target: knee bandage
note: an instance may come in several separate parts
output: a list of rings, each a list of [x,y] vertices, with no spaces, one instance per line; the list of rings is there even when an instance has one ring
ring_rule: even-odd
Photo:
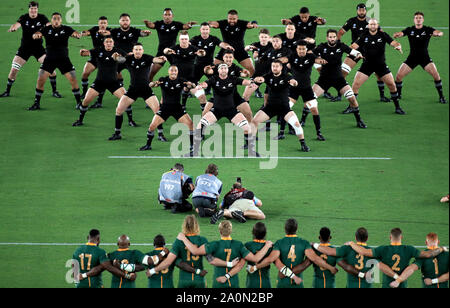
[[[349,99],[355,96],[354,92],[351,90],[349,90],[344,93],[344,97],[347,99]]]
[[[22,66],[18,63],[16,62],[12,62],[12,68],[17,69],[15,70],[20,70]]]
[[[201,90],[196,91],[194,95],[195,95],[196,98],[198,98],[206,93],[205,92],[202,88]]]
[[[317,108],[318,104],[317,100],[316,99],[306,102],[306,106],[310,109],[315,108]]]
[[[341,65],[342,72],[343,71],[347,73],[350,73],[352,70],[352,68],[348,65],[344,63]]]
[[[298,120],[297,116],[292,116],[288,121],[289,125],[294,128],[295,132],[296,136],[303,135],[303,130]]]

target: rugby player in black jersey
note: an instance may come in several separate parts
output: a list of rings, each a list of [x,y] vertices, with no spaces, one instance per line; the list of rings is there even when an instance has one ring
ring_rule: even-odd
[[[235,104],[235,94],[237,91],[236,86],[241,85],[246,86],[251,84],[252,81],[229,75],[229,66],[224,63],[218,65],[218,75],[213,75],[206,81],[199,84],[199,86],[205,89],[209,86],[213,89],[214,101],[214,108],[204,114],[201,120],[198,124],[194,136],[195,139],[193,156],[198,156],[199,154],[200,144],[203,137],[204,131],[208,126],[212,125],[224,117],[240,128],[244,130],[245,142],[247,146],[248,136],[250,130],[250,126],[244,115],[238,110]]]
[[[108,140],[117,140],[121,139],[121,129],[123,121],[123,114],[138,98],[142,97],[147,105],[152,109],[154,113],[157,113],[159,109],[159,102],[149,85],[150,69],[153,63],[163,64],[168,59],[164,56],[158,57],[154,57],[144,53],[144,49],[141,43],[136,43],[133,48],[132,54],[125,57],[118,57],[118,61],[125,64],[130,73],[130,85],[127,91],[119,101],[116,109],[115,124],[115,132]],[[158,129],[159,141],[167,141],[163,134],[161,125]]]
[[[367,9],[365,3],[361,3],[357,5],[357,16],[351,18],[347,20],[338,33],[338,40],[341,40],[344,35],[349,31],[351,32],[351,43],[353,43],[367,30],[369,18],[367,16]],[[352,56],[348,55],[344,61],[342,65],[342,69],[345,79],[347,76],[358,63],[360,59],[356,59]],[[380,76],[376,75],[377,79],[377,85],[379,90],[380,98],[380,102],[390,102],[390,99],[385,96],[384,91],[384,82],[380,80]],[[338,92],[338,96],[331,101],[340,101],[342,98]]]
[[[68,41],[70,37],[79,39],[82,35],[70,27],[62,24],[62,15],[56,12],[52,14],[51,20],[51,24],[42,28],[41,30],[33,34],[32,38],[36,40],[41,40],[44,36],[46,44],[46,56],[39,70],[34,103],[28,110],[36,110],[40,109],[40,103],[41,97],[44,91],[44,85],[49,76],[57,69],[67,78],[71,85],[73,93],[75,97],[77,106],[81,103],[81,95],[76,77],[75,68],[70,60],[68,50]]]
[[[234,59],[234,54],[230,49],[224,52],[223,58],[224,64],[227,64],[228,68],[228,76],[233,77],[241,77],[243,78],[250,77],[250,73],[248,70],[244,69],[233,63]],[[242,97],[236,89],[234,96],[234,104],[237,109],[243,114],[249,123],[250,123],[253,117],[252,111],[247,99],[246,100]],[[205,75],[209,77],[212,76],[219,76],[218,64],[214,66],[205,66]],[[211,110],[214,104],[214,97],[211,97],[208,101],[204,108],[202,112],[202,116]],[[251,83],[252,88],[257,86],[253,83]]]
[[[175,118],[178,122],[186,125],[189,129],[190,143],[190,151],[193,151],[193,121],[182,106],[180,102],[182,93],[183,91],[187,92],[196,85],[186,79],[179,76],[179,71],[176,65],[171,65],[168,71],[169,75],[164,77],[159,78],[159,80],[150,82],[150,87],[160,87],[162,94],[160,109],[154,116],[147,133],[147,144],[139,149],[142,151],[152,149],[151,145],[154,136],[154,132],[158,126],[165,122],[171,116]]]
[[[178,74],[180,78],[183,78],[190,82],[195,83],[195,66],[196,66],[195,62],[197,58],[201,58],[206,55],[206,51],[190,43],[189,36],[187,31],[183,30],[179,36],[179,40],[180,44],[173,46],[169,48],[165,48],[163,52],[166,57],[170,57],[173,65],[177,66],[178,70]],[[186,91],[182,90],[182,106],[185,111],[186,107],[187,100],[190,92],[186,87]],[[196,95],[198,98],[206,93],[202,90],[192,89],[192,94]]]
[[[443,94],[442,81],[435,64],[429,55],[428,48],[431,37],[442,37],[444,33],[431,27],[424,25],[424,15],[421,11],[414,14],[414,25],[394,34],[393,38],[400,38],[407,35],[410,46],[410,53],[408,57],[400,67],[397,73],[395,80],[400,98],[402,95],[403,81],[404,77],[410,73],[419,65],[428,73],[433,77],[435,85],[439,95],[439,99],[440,103],[447,103],[447,101]]]
[[[165,8],[163,12],[163,19],[158,21],[152,22],[148,20],[144,20],[145,25],[149,28],[157,31],[159,43],[157,52],[156,57],[163,56],[164,49],[175,45],[176,41],[179,31],[184,30],[188,30],[192,28],[196,23],[195,21],[190,21],[186,23],[179,22],[173,20],[173,10],[170,8]],[[161,68],[162,66],[158,64],[154,64],[151,70],[150,80],[153,80],[154,77]],[[171,63],[171,59],[172,58],[168,57],[169,63]]]
[[[202,49],[206,52],[205,56],[196,58],[195,68],[194,75],[194,82],[198,82],[204,75],[204,68],[209,65],[214,65],[214,53],[217,46],[223,49],[228,49],[234,52],[234,48],[229,44],[222,41],[217,37],[210,34],[211,28],[207,22],[203,22],[200,26],[200,35],[195,36],[190,39],[190,43],[200,49]],[[210,89],[206,89],[206,95],[210,94]]]
[[[80,50],[80,56],[90,56],[98,68],[97,76],[91,87],[87,92],[80,107],[79,106],[80,114],[79,119],[72,124],[74,126],[79,126],[83,125],[83,120],[88,109],[89,104],[101,93],[104,93],[107,89],[120,100],[125,93],[125,90],[118,80],[117,72],[118,60],[119,56],[125,57],[127,54],[114,46],[114,39],[110,36],[106,36],[103,41],[103,47],[100,47],[89,50],[84,49]]]
[[[257,28],[258,26],[256,21],[248,22],[248,21],[239,19],[237,10],[228,11],[227,19],[215,21],[209,21],[209,25],[213,28],[219,28],[221,33],[223,41],[231,45],[234,49],[234,54],[235,58],[239,63],[241,65],[250,72],[250,76],[253,75],[255,70],[252,62],[248,54],[245,50],[244,36],[247,30]],[[221,49],[214,60],[214,64],[219,64],[223,62],[223,55],[225,50]]]
[[[363,63],[357,73],[356,73],[352,87],[355,96],[358,96],[360,87],[368,80],[372,73],[376,73],[379,77],[388,87],[391,93],[391,99],[393,100],[395,107],[395,113],[402,115],[406,113],[400,108],[397,90],[392,73],[386,63],[385,52],[386,43],[402,53],[402,48],[401,44],[394,40],[385,32],[379,30],[379,25],[377,19],[370,19],[368,26],[368,30],[357,39],[351,46],[352,48],[360,51],[364,57]],[[353,111],[353,109],[350,105],[344,113]]]
[[[12,62],[12,66],[8,78],[7,86],[5,92],[0,95],[0,97],[9,97],[11,88],[16,79],[19,70],[24,66],[31,56],[34,56],[38,62],[43,63],[46,53],[42,39],[36,40],[32,38],[33,34],[41,30],[45,26],[51,24],[46,16],[38,13],[39,5],[36,1],[31,1],[28,6],[28,13],[20,16],[16,23],[15,23],[9,28],[8,32],[14,32],[21,28],[22,28],[22,35],[21,44]],[[52,72],[50,79],[54,97],[61,98],[61,96],[56,89],[56,73]]]
[[[341,68],[342,62],[342,57],[344,53],[350,54],[358,58],[362,57],[362,54],[358,50],[353,49],[337,40],[337,31],[333,29],[329,29],[327,32],[327,42],[319,45],[313,52],[319,57],[327,61],[327,64],[323,65],[321,70],[319,79],[313,86],[313,90],[317,98],[321,96],[326,91],[331,87],[333,87],[349,101],[357,123],[357,127],[362,128],[368,128],[361,119],[357,100],[351,88],[348,84],[343,76]],[[315,103],[309,107],[313,115],[319,115],[318,107]]]
[[[289,62],[287,65],[298,85],[289,89],[289,104],[291,109],[301,95],[305,107],[303,109],[301,123],[303,123],[307,115],[310,111],[309,109],[317,105],[317,101],[313,90],[312,90],[310,77],[312,72],[312,68],[314,64],[318,64],[323,65],[327,64],[326,60],[318,58],[314,53],[308,53],[307,42],[300,40],[297,44],[296,52],[289,57]],[[325,139],[321,133],[320,118],[319,114],[312,115],[316,130],[317,140],[324,141]],[[284,127],[281,126],[278,139],[284,139]]]
[[[259,31],[259,41],[246,46],[245,49],[247,51],[251,51],[254,61],[255,71],[254,75],[258,76],[262,76],[266,73],[270,72],[270,64],[265,56],[265,54],[272,48],[270,33],[268,29],[264,28]],[[264,97],[259,88],[255,92],[255,96],[258,98],[262,98]]]
[[[287,73],[281,60],[277,59],[271,63],[271,72],[263,76],[256,76],[253,81],[258,84],[266,83],[268,91],[268,98],[267,102],[256,114],[251,124],[251,138],[249,138],[249,156],[254,155],[259,156],[256,151],[255,142],[258,125],[269,120],[275,116],[279,116],[282,118],[293,127],[300,142],[301,146],[301,151],[307,152],[311,151],[304,141],[304,132],[294,111],[292,111],[289,105],[289,86],[295,87],[298,86],[298,82],[289,74]]]
[[[93,48],[99,48],[103,47],[103,41],[105,36],[110,34],[111,28],[108,27],[108,20],[106,16],[101,16],[98,21],[98,26],[93,27],[88,30],[82,31],[82,36],[91,36]],[[81,82],[82,86],[82,98],[84,98],[88,90],[89,83],[88,79],[90,75],[97,67],[96,59],[91,57],[86,63],[83,70]],[[96,108],[97,103],[93,106],[90,108]],[[101,107],[100,103],[97,107]]]

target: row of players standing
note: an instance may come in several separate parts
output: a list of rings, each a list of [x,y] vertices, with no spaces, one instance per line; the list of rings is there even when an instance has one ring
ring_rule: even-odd
[[[155,22],[145,21],[147,27],[158,30],[159,43],[157,57],[144,55],[142,45],[135,45],[139,38],[150,34],[149,30],[140,30],[130,26],[130,15],[121,14],[119,29],[108,29],[106,18],[100,18],[98,26],[80,34],[71,28],[61,24],[61,14],[53,14],[51,24],[41,28],[45,21],[40,13],[33,17],[31,10],[38,10],[31,2],[28,15],[21,16],[18,22],[24,29],[22,45],[14,59],[11,74],[18,65],[18,58],[27,59],[32,55],[42,60],[37,51],[33,54],[28,50],[37,50],[42,54],[42,49],[23,48],[25,37],[31,35],[33,43],[40,42],[42,48],[42,37],[46,38],[47,47],[37,84],[35,102],[30,110],[39,109],[45,81],[57,68],[70,80],[80,113],[80,118],[73,126],[81,125],[90,101],[108,89],[120,99],[116,113],[116,128],[111,140],[121,139],[120,131],[123,119],[122,114],[127,111],[130,126],[135,126],[130,105],[141,96],[157,115],[147,134],[147,144],[140,149],[148,151],[157,125],[160,139],[164,141],[161,124],[171,115],[189,126],[192,137],[194,125],[183,108],[166,107],[165,112],[160,112],[158,100],[148,85],[166,60],[177,66],[179,76],[191,82],[182,81],[181,95],[184,107],[190,90],[200,101],[202,106],[206,106],[206,96],[202,88],[214,87],[216,102],[213,109],[204,110],[202,120],[197,127],[201,136],[205,127],[225,116],[244,130],[247,135],[246,140],[254,140],[255,130],[249,128],[276,116],[289,122],[302,143],[302,150],[308,151],[299,121],[290,109],[300,94],[305,102],[301,123],[305,122],[307,114],[312,111],[318,139],[325,140],[320,130],[320,118],[316,99],[333,86],[350,101],[350,105],[344,113],[354,113],[359,128],[366,128],[360,117],[356,95],[344,78],[362,57],[360,50],[365,56],[364,62],[356,77],[353,89],[358,88],[374,72],[388,85],[396,108],[396,113],[405,114],[400,107],[397,91],[402,85],[400,81],[394,82],[384,57],[386,43],[401,51],[401,45],[380,29],[376,20],[367,21],[365,4],[357,5],[358,15],[348,21],[339,32],[333,30],[327,31],[327,42],[320,45],[311,52],[315,45],[315,34],[317,25],[327,23],[323,18],[310,16],[307,8],[302,8],[299,15],[281,21],[287,25],[285,33],[275,36],[265,46],[261,37],[266,31],[260,32],[260,41],[247,48],[255,51],[256,71],[244,45],[244,36],[247,29],[256,28],[258,23],[240,20],[235,10],[228,11],[228,19],[201,24],[201,34],[190,41],[186,32],[180,35],[180,45],[175,45],[178,32],[191,28],[194,22],[184,24],[174,21],[172,9],[164,9],[163,20]],[[407,34],[411,45],[411,54],[401,67],[398,75],[402,77],[420,64],[434,77],[441,102],[445,102],[439,75],[427,51],[430,36],[442,36],[442,32],[423,26],[423,14],[415,14],[415,29],[423,28],[423,33],[416,38],[413,26],[393,35],[399,37]],[[85,98],[82,104],[73,66],[68,57],[67,41],[70,36],[77,38],[89,34],[98,47],[90,51],[82,50],[81,55],[90,55],[91,59],[85,67],[82,82]],[[232,76],[236,72],[229,63],[227,74],[220,75],[216,66],[216,86],[211,82],[193,88],[205,72],[211,69],[211,64],[223,63],[228,50],[233,51],[233,56],[245,69],[239,69],[239,76]],[[239,85],[245,82],[236,77],[262,76],[275,73],[277,78],[256,78],[250,83],[245,84],[244,98],[236,98],[235,84],[221,94],[218,81],[233,77]],[[263,82],[267,83],[265,105],[253,119],[248,103],[252,92]],[[131,76],[131,85],[127,92],[123,87],[123,79],[110,72],[114,66],[119,73],[125,68],[129,69]],[[91,87],[91,95],[87,95],[87,77],[97,67],[99,71],[96,80]],[[353,50],[339,40],[347,30],[352,30]],[[318,82],[311,88],[310,76],[313,63],[321,73]],[[220,28],[224,42],[209,34],[210,27]],[[176,91],[166,96],[163,88],[163,99],[179,103],[179,99],[172,98],[181,94]],[[27,29],[32,19],[41,19],[41,27],[34,25],[37,32]],[[274,60],[280,60],[282,70],[269,68]],[[167,85],[170,75],[164,84],[163,78],[153,84],[153,86]],[[384,96],[384,86],[379,82],[381,100],[387,100]],[[213,56],[216,45],[222,48],[213,61]],[[6,94],[8,96],[13,80],[9,78]],[[342,65],[342,55],[345,51],[349,56]],[[294,78],[287,74],[286,65],[293,72]],[[283,139],[283,129],[277,139]],[[247,136],[252,130],[252,139]],[[22,50],[27,50],[28,54],[24,55]],[[228,107],[220,111],[222,105]],[[31,44],[29,38],[25,41]]]

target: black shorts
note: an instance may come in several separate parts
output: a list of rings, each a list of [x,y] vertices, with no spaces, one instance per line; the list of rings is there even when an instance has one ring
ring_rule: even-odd
[[[179,65],[178,68],[179,72],[178,73],[178,77],[186,79],[188,81],[194,82],[194,66],[188,65]]]
[[[255,63],[255,72],[253,75],[253,77],[259,77],[271,72],[271,66],[270,62],[266,62],[268,63]]]
[[[123,63],[118,63],[117,70],[118,73],[120,73],[125,69],[127,69],[127,66],[125,62]]]
[[[93,89],[99,93],[102,93],[106,91],[107,89],[112,94],[121,88],[120,82],[118,80],[105,82],[106,81],[97,80],[97,79],[92,83],[91,88]]]
[[[75,68],[68,57],[62,58],[50,58],[46,57],[44,61],[40,67],[43,70],[51,74],[58,68],[62,75],[72,71],[75,71]]]
[[[226,117],[230,122],[239,112],[236,108],[232,108],[224,110],[215,108],[211,109],[212,114],[213,113],[217,120],[218,122],[221,118]]]
[[[190,81],[197,83],[201,80],[200,79],[205,75],[204,72],[204,68],[209,65],[214,65],[211,63],[200,63],[196,64],[194,69],[193,80]]]
[[[287,113],[291,112],[291,110],[289,106],[289,104],[271,104],[269,101],[266,106],[262,106],[260,110],[267,114],[268,115],[270,119],[276,116],[280,116],[280,117],[284,118]]]
[[[125,94],[126,96],[135,101],[140,97],[144,99],[145,102],[148,98],[149,98],[155,95],[152,90],[149,86],[145,86],[139,87],[130,86]]]
[[[243,103],[245,103],[246,102],[240,94],[236,91],[235,92],[233,96],[234,106],[237,107]]]
[[[41,45],[28,47],[27,46],[23,46],[21,45],[15,55],[20,57],[26,61],[32,56],[34,56],[37,60],[46,54],[45,48]]]
[[[235,48],[234,52],[234,57],[239,63],[248,58],[250,58],[250,57],[247,52],[244,48]],[[223,61],[223,57],[225,50],[226,49],[220,49],[219,53],[217,54],[215,58],[221,61]]]
[[[366,61],[364,61],[358,71],[370,77],[374,72],[379,78],[381,78],[391,72],[389,68],[386,64],[387,63],[370,63]]]
[[[173,116],[177,121],[186,114],[186,112],[182,107],[180,104],[166,104],[162,103],[159,110],[156,114],[162,118],[165,122],[171,116]]]
[[[406,64],[412,69],[414,69],[419,65],[423,68],[425,68],[428,64],[433,63],[433,61],[429,55],[418,56],[410,54],[406,60],[403,62]]]
[[[334,87],[338,92],[343,88],[347,86],[348,86],[348,84],[343,76],[331,78],[321,75],[316,83],[316,84],[322,88],[325,92],[329,90],[329,88]]]
[[[302,87],[292,87],[292,85],[289,89],[289,97],[297,101],[300,95],[301,96],[304,103],[316,99],[314,92],[312,89],[312,87],[300,88]]]
[[[96,57],[94,58],[91,57],[87,62],[90,63],[95,67],[99,66],[98,65],[98,62]]]

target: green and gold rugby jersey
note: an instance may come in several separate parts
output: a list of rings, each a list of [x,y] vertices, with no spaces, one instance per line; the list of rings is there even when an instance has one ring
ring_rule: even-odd
[[[270,275],[270,265],[266,267],[258,270],[251,274],[247,272],[246,288],[271,288]],[[248,250],[254,254],[256,254],[265,246],[266,240],[258,240],[254,240],[246,243],[245,246]],[[272,247],[263,258],[264,259],[272,252]],[[255,262],[248,262],[249,265],[255,265]]]
[[[169,267],[155,274],[148,278],[148,288],[174,288],[173,275],[174,270],[175,266],[175,263],[172,263]],[[161,251],[165,248],[161,247],[157,247],[152,251],[147,253],[146,255],[151,256],[157,255],[161,253]],[[155,266],[151,266],[148,268],[152,268]]]
[[[116,259],[120,261],[122,265],[123,264],[140,264],[144,255],[143,253],[137,250],[131,250],[128,248],[124,249],[118,249],[108,254],[108,256],[111,262]],[[112,274],[111,288],[135,288],[135,282]]]
[[[336,257],[340,258],[345,261],[350,265],[354,266],[357,271],[366,273],[370,270],[374,264],[371,265],[374,259],[363,256],[355,252],[351,247],[352,246],[344,245],[343,246],[336,248]],[[371,288],[372,284],[368,282],[365,278],[360,278],[351,274],[347,273],[347,288]],[[357,242],[357,245],[367,248],[367,244],[363,243]],[[368,261],[373,260],[370,262]]]
[[[328,270],[317,265],[313,263],[314,272],[313,281],[313,288],[336,288],[335,281],[335,276]],[[333,256],[329,256],[325,254],[323,254],[318,251],[314,250],[315,253],[327,263],[332,266],[336,266],[337,258]],[[328,246],[332,248],[336,248],[334,246],[330,246],[330,244],[325,244],[321,243],[320,246]]]
[[[437,278],[446,273],[449,272],[449,252],[443,252],[434,258],[423,259],[418,259],[413,263],[418,266],[421,271],[422,275],[422,283],[424,288],[449,288],[449,281],[441,283],[428,286],[423,282],[425,278],[433,279]],[[427,247],[426,251],[427,250],[433,250],[439,247]]]
[[[81,274],[89,272],[93,268],[99,265],[104,262],[109,260],[105,251],[93,243],[86,243],[85,245],[81,245],[74,253],[72,258],[78,261],[79,265],[79,273]],[[80,281],[80,282],[76,284],[76,288],[102,288],[103,286],[102,276],[101,273],[97,276],[93,277],[89,277]]]

